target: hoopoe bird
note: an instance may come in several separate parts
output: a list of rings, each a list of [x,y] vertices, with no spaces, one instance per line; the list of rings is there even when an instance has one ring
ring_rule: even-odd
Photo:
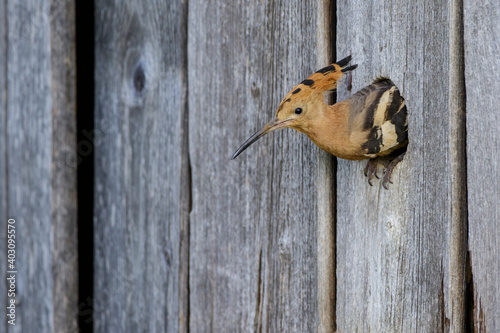
[[[384,188],[388,189],[388,183],[392,183],[391,176],[394,167],[403,160],[408,142],[407,113],[405,102],[398,89],[390,79],[381,77],[376,79],[373,83],[354,94],[350,98],[332,105],[325,104],[324,94],[335,89],[342,77],[347,73],[355,69],[357,65],[347,66],[352,58],[348,57],[321,69],[295,87],[284,97],[277,110],[274,118],[261,129],[245,141],[232,156],[231,160],[235,158],[253,143],[266,134],[275,130],[283,128],[292,128],[307,135],[318,147],[340,158],[351,160],[369,159],[365,169],[365,174],[368,178],[368,183],[372,185],[373,176],[379,178],[376,172],[377,164],[384,159],[386,168],[382,183]]]

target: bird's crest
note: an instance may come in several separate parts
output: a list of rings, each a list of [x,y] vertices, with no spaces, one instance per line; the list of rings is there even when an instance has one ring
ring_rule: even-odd
[[[323,68],[314,73],[295,87],[285,96],[277,110],[277,114],[281,110],[286,103],[292,103],[297,100],[303,100],[319,96],[329,91],[334,90],[339,83],[339,80],[343,77],[345,73],[353,70],[357,68],[357,64],[351,66],[345,67],[353,58],[349,56],[337,62]]]

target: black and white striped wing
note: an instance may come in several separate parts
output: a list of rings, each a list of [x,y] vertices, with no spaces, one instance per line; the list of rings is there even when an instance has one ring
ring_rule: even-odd
[[[359,91],[350,98],[350,122],[349,126],[350,136],[352,142],[359,145],[362,152],[366,157],[372,157],[388,155],[394,150],[406,146],[408,142],[407,121],[407,111],[404,98],[400,94],[398,89],[391,80],[385,78],[381,78],[376,80],[370,85]]]

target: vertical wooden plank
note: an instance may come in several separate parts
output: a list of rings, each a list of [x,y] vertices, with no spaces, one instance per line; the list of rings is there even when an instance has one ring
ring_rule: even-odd
[[[451,169],[451,213],[449,247],[449,309],[448,313],[450,320],[450,332],[467,332],[466,323],[466,296],[466,276],[467,254],[467,194],[466,123],[465,116],[466,100],[464,70],[464,43],[463,0],[450,0],[450,31],[449,104],[450,163]]]
[[[7,177],[7,135],[6,131],[7,111],[7,80],[6,76],[7,60],[7,32],[6,9],[6,0],[0,0],[0,227],[0,248],[7,250],[7,222],[8,218],[7,205],[7,188],[8,184]],[[0,303],[7,305],[8,298],[7,295],[7,284],[5,280],[0,285]],[[7,253],[0,253],[0,266],[3,270],[7,265]],[[7,332],[7,316],[0,316],[0,329]]]
[[[5,315],[1,321],[2,331],[17,332],[43,331],[66,332],[76,329],[77,303],[76,212],[75,117],[75,79],[74,2],[70,0],[65,1],[11,2],[0,4],[0,51],[0,88],[1,92],[0,103],[0,142],[0,217],[2,221],[2,248],[6,251],[6,226],[8,217],[15,220],[16,261],[12,270],[16,270],[16,309],[15,326],[7,324]],[[8,300],[4,282],[0,289],[5,305]],[[7,270],[6,256],[2,253],[0,263],[2,269]]]
[[[500,121],[497,102],[500,89],[500,39],[500,23],[498,19],[500,12],[500,3],[494,2],[464,0],[464,15],[465,29],[464,33],[465,57],[465,77],[467,97],[467,160],[469,239],[469,247],[471,259],[474,296],[474,327],[476,332],[495,332],[500,330],[500,228],[498,224],[500,220],[500,192],[499,188],[500,170],[500,158],[497,152],[500,146],[500,136],[497,125]]]
[[[78,330],[77,313],[78,296],[77,221],[76,147],[76,65],[75,34],[75,2],[71,0],[52,0],[50,10],[51,36],[50,40],[51,46],[52,129],[52,223],[53,255],[52,270],[54,281],[52,293],[54,310],[54,332],[74,332]]]
[[[101,0],[96,2],[96,99],[95,202],[95,240],[96,252],[95,273],[94,328],[96,332],[179,331],[180,313],[181,276],[181,229],[180,187],[187,185],[181,183],[182,153],[182,116],[185,111],[186,67],[186,1],[152,1],[146,2]]]
[[[7,216],[16,220],[16,268],[17,272],[16,315],[16,326],[9,326],[9,332],[54,331],[54,324],[52,259],[52,205],[51,162],[52,150],[51,97],[50,40],[49,1],[30,1],[16,2],[6,1],[7,39],[7,63],[5,68],[7,80],[6,132],[7,174]]]
[[[323,333],[335,332],[335,280],[336,276],[335,269],[335,210],[336,196],[335,191],[336,185],[335,181],[336,177],[336,159],[329,153],[320,150],[318,153],[318,180],[317,184],[318,194],[317,202],[318,210],[318,309],[320,324],[318,332]],[[318,3],[318,30],[317,53],[318,60],[317,68],[322,68],[333,62],[332,56],[334,52],[334,48],[332,44],[333,39],[336,38],[333,28],[333,24],[335,19],[333,9],[334,1],[328,0],[320,0]],[[328,103],[332,103],[333,97],[329,95],[326,99]]]
[[[405,3],[381,0],[370,3],[360,1],[338,2],[337,55],[351,55],[359,66],[353,77],[353,93],[368,84],[378,76],[388,76],[397,84],[406,100],[409,113],[409,149],[404,161],[396,168],[392,178],[394,182],[386,192],[377,180],[371,188],[362,173],[366,162],[339,161],[337,175],[337,327],[340,332],[358,332],[377,331],[400,332],[418,331],[425,332],[447,331],[451,319],[460,324],[464,318],[451,316],[451,303],[464,300],[450,298],[450,288],[457,287],[450,282],[449,266],[461,264],[450,262],[450,238],[454,237],[452,210],[460,209],[452,198],[452,166],[450,159],[457,149],[450,132],[449,89],[449,5],[447,1],[417,1]],[[349,93],[341,88],[340,100],[346,98]]]
[[[317,2],[289,1],[223,1],[211,2],[196,0],[189,3],[189,39],[188,43],[190,156],[192,167],[193,204],[191,218],[190,277],[190,330],[196,332],[272,331],[281,332],[317,332],[319,324],[317,284],[317,159],[318,149],[304,136],[290,130],[283,130],[263,138],[235,160],[229,161],[230,156],[246,138],[270,120],[285,93],[316,69],[317,15]]]

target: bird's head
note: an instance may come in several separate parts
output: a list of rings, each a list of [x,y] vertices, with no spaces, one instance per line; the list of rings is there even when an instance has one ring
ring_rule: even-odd
[[[252,144],[266,134],[275,130],[282,128],[293,128],[299,131],[303,131],[307,126],[317,115],[325,104],[323,97],[325,93],[334,89],[343,75],[347,72],[355,69],[357,65],[345,67],[352,58],[349,56],[316,72],[292,89],[285,97],[280,104],[274,118],[258,131],[244,142],[233,155],[230,159],[234,159]]]

